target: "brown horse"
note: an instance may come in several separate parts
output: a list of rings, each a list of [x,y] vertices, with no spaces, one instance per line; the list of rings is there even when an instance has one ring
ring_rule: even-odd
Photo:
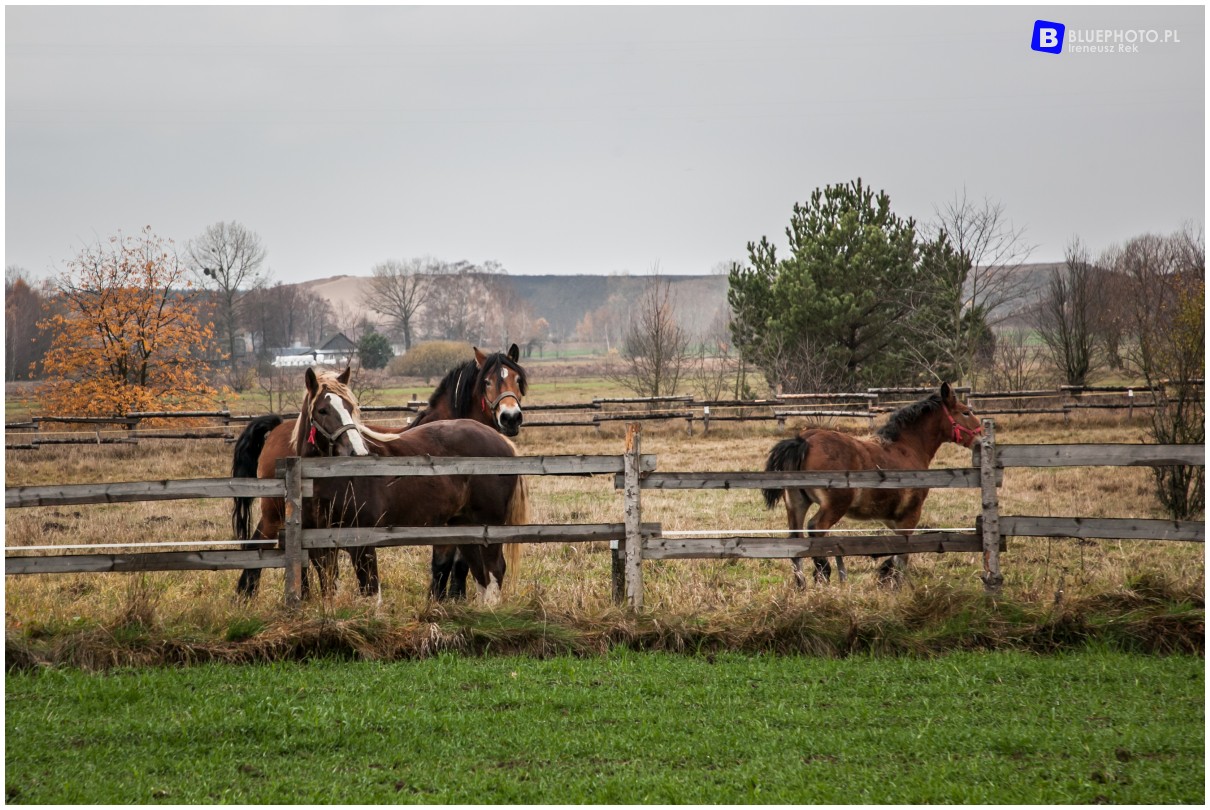
[[[436,422],[402,432],[384,432],[362,424],[356,400],[348,389],[349,369],[338,377],[328,374],[319,377],[309,368],[306,373],[307,392],[299,418],[287,423],[262,421],[248,427],[237,442],[235,468],[254,464],[259,477],[273,477],[277,459],[286,455],[479,456],[515,456],[514,445],[495,431],[471,420]],[[304,513],[304,526],[445,525],[449,523],[484,523],[498,525],[524,522],[526,506],[523,480],[516,476],[461,476],[321,479],[315,482],[315,494]],[[506,564],[501,546],[469,547],[460,552],[483,594],[492,599],[502,583]],[[251,499],[237,499],[232,519],[238,537],[276,539],[282,525],[284,505],[282,498],[262,498],[261,519],[254,534],[250,529]],[[380,591],[373,548],[350,549],[362,594],[373,595]],[[325,593],[330,587],[335,571],[335,552],[317,551],[312,553]],[[237,591],[246,598],[254,595],[261,571],[251,568],[242,573]],[[519,547],[508,547],[514,568]]]
[[[514,342],[506,353],[484,354],[476,346],[474,359],[450,370],[440,382],[429,399],[427,408],[405,431],[440,420],[470,418],[496,428],[507,437],[518,436],[523,418],[521,399],[527,392],[527,378],[524,369],[518,364],[519,348]],[[431,593],[435,599],[460,598],[466,596],[467,565],[459,546],[438,546],[432,548],[431,575]],[[376,557],[368,561],[376,566]]]
[[[893,413],[874,438],[861,440],[833,430],[808,428],[774,446],[767,459],[766,471],[922,470],[928,467],[941,445],[949,440],[969,448],[982,430],[978,419],[966,404],[958,401],[949,383],[943,383],[937,392]],[[801,537],[805,516],[812,503],[819,506],[806,528],[821,536],[843,517],[880,521],[902,535],[910,535],[917,525],[929,489],[851,489],[795,488],[762,490],[769,509],[783,499],[787,510],[790,537]],[[899,577],[907,564],[902,555],[894,555],[880,565],[879,574],[884,581]],[[832,570],[826,557],[814,557],[816,582],[826,583]],[[797,586],[806,587],[801,558],[792,560]],[[841,582],[847,578],[844,560],[835,557]]]

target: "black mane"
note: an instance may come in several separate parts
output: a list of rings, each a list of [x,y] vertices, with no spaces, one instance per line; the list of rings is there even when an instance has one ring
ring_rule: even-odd
[[[934,393],[916,402],[903,407],[891,414],[886,424],[877,431],[877,436],[885,441],[893,442],[898,440],[903,430],[910,427],[927,415],[941,408],[943,404],[939,393]]]
[[[524,370],[504,353],[495,353],[488,356],[481,372],[474,359],[468,361],[451,369],[439,383],[428,401],[428,409],[434,409],[443,398],[447,398],[453,412],[460,417],[470,414],[476,406],[476,399],[482,396],[485,380],[499,368],[503,366],[513,371],[518,376],[521,395],[527,394],[527,383]]]

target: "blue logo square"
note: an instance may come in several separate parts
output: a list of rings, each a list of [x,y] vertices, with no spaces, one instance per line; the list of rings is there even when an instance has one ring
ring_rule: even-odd
[[[1031,43],[1031,48],[1036,51],[1054,54],[1060,54],[1062,50],[1065,32],[1065,24],[1041,20],[1036,20],[1034,25]]]

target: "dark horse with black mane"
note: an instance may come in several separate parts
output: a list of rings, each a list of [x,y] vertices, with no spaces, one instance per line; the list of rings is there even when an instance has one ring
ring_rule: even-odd
[[[766,471],[794,472],[799,471],[926,470],[942,444],[949,440],[969,448],[983,429],[970,407],[957,399],[949,383],[942,384],[938,391],[893,413],[874,438],[861,440],[833,430],[809,428],[775,445],[767,458]],[[822,536],[845,515],[864,520],[878,520],[902,535],[909,536],[918,524],[929,489],[852,489],[798,488],[762,490],[769,509],[784,499],[791,537],[801,537],[806,514],[812,504],[819,506],[806,528]],[[894,554],[879,569],[880,579],[891,580],[904,571],[906,560]],[[826,557],[813,557],[816,582],[827,582],[832,571]],[[792,559],[797,586],[806,587],[801,558]],[[847,578],[843,557],[835,557],[841,582]]]
[[[396,436],[441,420],[467,418],[496,429],[508,436],[518,435],[523,417],[521,399],[527,391],[527,375],[518,363],[519,351],[514,343],[507,353],[485,354],[476,348],[474,359],[450,370],[431,396],[426,409],[412,424],[403,428],[366,426],[370,430],[385,436]],[[272,414],[252,419],[235,444],[232,477],[272,477],[277,460],[294,453],[294,444],[290,441],[297,422]],[[435,546],[433,550],[431,590],[435,598],[456,597],[465,596],[468,564],[458,546]],[[377,557],[374,548],[348,549],[363,595],[378,594]],[[233,521],[237,537],[250,538],[251,498],[235,498]],[[243,597],[255,595],[260,576],[260,569],[247,569],[242,573],[237,590]],[[280,514],[283,504],[281,499],[262,499],[262,511],[269,502],[274,514]],[[270,521],[268,526],[273,532],[265,537],[274,538],[279,524]],[[517,553],[520,547],[514,547],[508,553]]]

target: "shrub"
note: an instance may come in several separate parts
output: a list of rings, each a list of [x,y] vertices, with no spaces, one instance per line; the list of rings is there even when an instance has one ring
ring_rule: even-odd
[[[414,346],[403,355],[393,358],[388,365],[388,370],[391,375],[429,378],[442,376],[449,370],[473,357],[472,347],[464,343],[455,341],[431,341]]]

